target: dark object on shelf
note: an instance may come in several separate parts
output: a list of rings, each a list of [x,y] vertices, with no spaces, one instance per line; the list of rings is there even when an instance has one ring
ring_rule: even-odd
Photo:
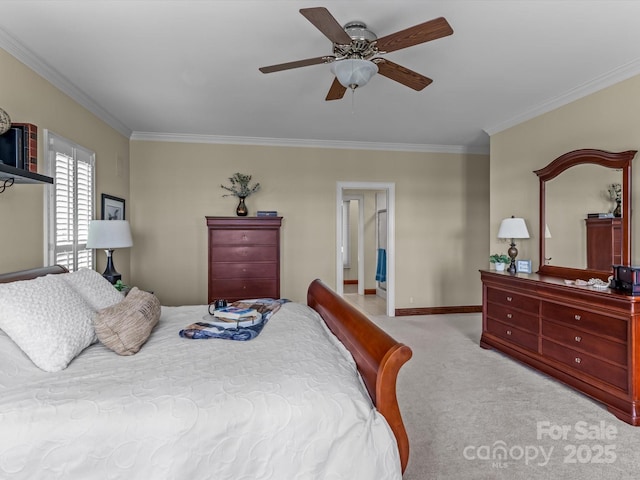
[[[619,265],[613,265],[614,273],[614,277],[611,283],[611,288],[627,293],[634,294],[640,294],[640,267],[636,267]]]
[[[7,132],[0,136],[0,163],[17,168],[22,169],[24,165],[23,132],[21,128],[15,127],[11,127]]]
[[[37,163],[37,126],[29,123],[12,123],[12,128],[16,128],[19,129],[22,135],[22,168],[31,172],[38,172]]]

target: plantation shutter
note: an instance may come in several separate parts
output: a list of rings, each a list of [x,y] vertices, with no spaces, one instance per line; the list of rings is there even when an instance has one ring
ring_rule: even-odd
[[[89,222],[93,218],[94,204],[94,170],[95,154],[84,148],[52,133],[48,132],[48,156],[51,169],[49,173],[54,179],[54,187],[47,214],[49,227],[48,253],[49,263],[62,265],[73,271],[82,267],[93,268],[93,250],[86,249]]]

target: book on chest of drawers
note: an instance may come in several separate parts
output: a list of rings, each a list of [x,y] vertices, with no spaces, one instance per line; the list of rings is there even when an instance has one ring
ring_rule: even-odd
[[[220,298],[230,301],[257,298],[280,298],[280,233],[282,217],[218,217],[206,216],[208,232],[208,303]]]

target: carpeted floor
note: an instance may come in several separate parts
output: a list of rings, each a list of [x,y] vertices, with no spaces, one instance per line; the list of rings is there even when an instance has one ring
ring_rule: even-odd
[[[508,358],[497,352],[480,348],[481,314],[388,317],[372,316],[374,321],[398,340],[410,346],[414,352],[413,357],[401,370],[398,383],[398,395],[411,445],[410,461],[403,480],[465,479],[581,479],[615,480],[640,478],[640,427],[632,427],[617,419],[598,403],[552,379]]]

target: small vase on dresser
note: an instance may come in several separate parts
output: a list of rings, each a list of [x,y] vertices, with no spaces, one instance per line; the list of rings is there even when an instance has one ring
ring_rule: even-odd
[[[246,216],[248,215],[248,211],[247,207],[245,203],[245,198],[247,197],[239,197],[239,203],[236,209],[236,215],[239,216]]]

